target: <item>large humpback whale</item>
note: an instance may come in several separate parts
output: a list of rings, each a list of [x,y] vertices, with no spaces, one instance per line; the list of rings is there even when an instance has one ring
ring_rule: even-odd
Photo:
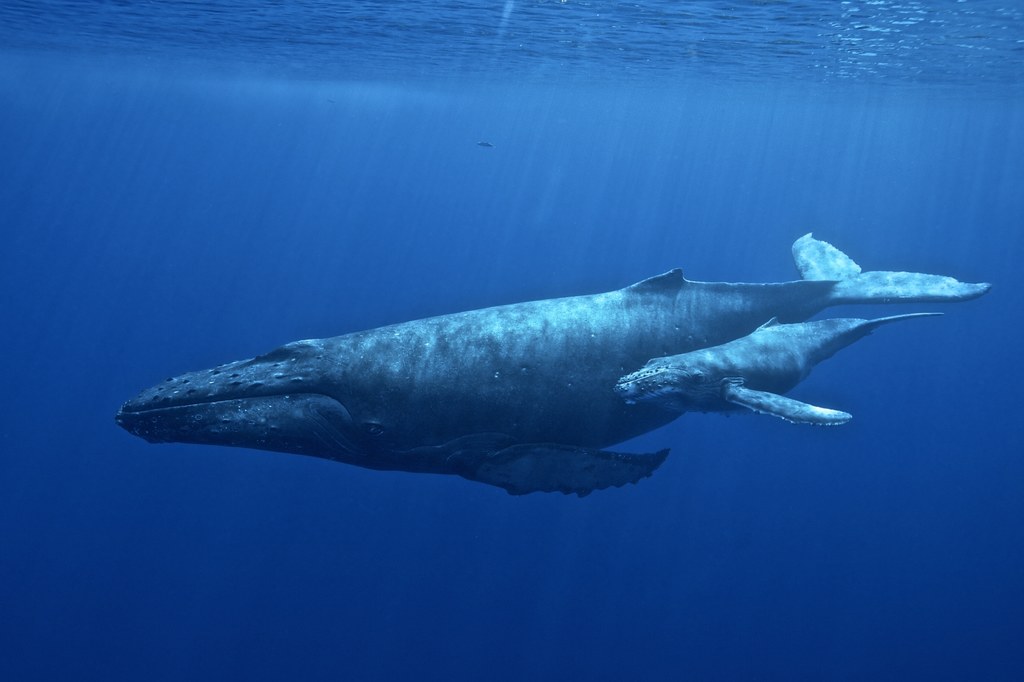
[[[748,335],[770,318],[797,323],[832,305],[848,303],[969,300],[985,293],[990,285],[962,283],[950,277],[900,272],[865,272],[837,248],[806,235],[792,247],[803,280],[764,284],[695,282],[674,270],[613,292],[514,304],[429,318],[331,338],[293,342],[258,357],[178,376],[146,390],[124,404],[115,417],[123,428],[152,442],[184,442],[236,446],[311,455],[376,469],[454,474],[501,487],[514,494],[546,490],[584,495],[594,490],[634,482],[650,474],[664,459],[668,450],[649,454],[620,453],[605,448],[668,423],[677,415],[651,404],[628,404],[614,390],[617,380],[653,359],[717,345]]]

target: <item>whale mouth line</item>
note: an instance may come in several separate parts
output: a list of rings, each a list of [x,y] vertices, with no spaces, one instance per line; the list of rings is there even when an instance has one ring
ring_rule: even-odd
[[[340,401],[329,395],[315,391],[282,391],[278,392],[253,393],[227,397],[223,396],[196,397],[187,401],[179,401],[169,398],[151,400],[150,402],[160,401],[165,404],[133,406],[134,399],[123,403],[115,417],[119,418],[123,415],[142,416],[156,415],[162,413],[169,413],[176,410],[203,407],[211,407],[247,401],[255,401],[278,398],[287,400],[292,398],[299,399],[305,397],[327,399],[342,406]]]
[[[192,402],[133,405],[131,400],[115,414],[115,421],[120,427],[150,442],[178,442],[238,446],[303,454],[330,452],[333,458],[351,461],[359,457],[363,450],[353,429],[354,423],[349,410],[337,399],[319,392],[281,392],[251,395],[223,396],[200,396]]]
[[[122,405],[115,415],[115,422],[128,431],[147,438],[160,434],[166,435],[178,431],[195,431],[207,428],[212,424],[259,425],[283,418],[295,418],[302,414],[307,417],[312,413],[330,413],[346,422],[351,422],[351,415],[345,406],[332,396],[317,392],[275,392],[233,396],[199,397],[189,402],[174,402],[169,399],[158,405],[144,404],[136,406],[129,401]]]

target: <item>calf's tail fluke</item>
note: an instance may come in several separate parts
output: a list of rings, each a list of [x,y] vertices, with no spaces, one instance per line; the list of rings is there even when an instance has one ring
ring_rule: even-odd
[[[860,266],[844,253],[827,242],[815,239],[808,233],[794,242],[792,249],[796,265],[803,278],[809,280],[828,280],[837,282],[832,293],[832,304],[881,302],[944,302],[970,300],[986,293],[992,286],[988,283],[963,283],[951,277],[919,273],[880,271],[863,272]]]
[[[883,325],[898,321],[915,318],[933,317],[942,316],[944,313],[932,312],[923,312],[919,313],[912,313],[896,315],[868,320],[863,320],[863,327],[869,332]]]

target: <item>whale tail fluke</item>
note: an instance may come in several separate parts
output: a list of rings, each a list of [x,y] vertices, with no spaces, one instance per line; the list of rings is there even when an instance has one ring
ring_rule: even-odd
[[[944,302],[970,300],[986,293],[992,286],[987,283],[963,283],[951,277],[909,272],[873,271],[863,272],[861,267],[843,252],[826,242],[815,239],[808,233],[794,242],[792,249],[796,266],[805,280],[828,280],[836,282],[832,295],[832,304],[882,302]]]

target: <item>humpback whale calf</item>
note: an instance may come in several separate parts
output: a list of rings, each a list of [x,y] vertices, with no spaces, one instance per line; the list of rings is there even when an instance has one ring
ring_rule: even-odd
[[[151,442],[183,442],[244,447],[316,456],[374,469],[452,474],[501,487],[514,495],[544,490],[585,495],[594,490],[634,483],[650,474],[663,462],[668,450],[647,454],[621,453],[607,448],[670,422],[678,415],[648,402],[626,403],[614,389],[619,378],[641,368],[648,360],[719,345],[748,335],[768,319],[800,323],[832,304],[967,300],[985,294],[990,285],[963,283],[949,277],[906,272],[865,272],[838,249],[805,234],[792,248],[802,280],[763,284],[686,281],[677,269],[612,292],[521,303],[428,318],[335,337],[292,342],[261,356],[171,378],[125,402],[116,415],[117,424]]]
[[[824,425],[844,424],[853,418],[849,413],[808,404],[780,395],[790,390],[810,374],[812,368],[845,347],[869,334],[880,325],[910,318],[934,316],[941,313],[913,313],[869,320],[854,318],[837,318],[790,324],[779,324],[774,318],[748,335],[718,346],[651,360],[639,370],[621,378],[615,389],[627,402],[650,401],[672,411],[725,411],[742,407],[797,423]]]

